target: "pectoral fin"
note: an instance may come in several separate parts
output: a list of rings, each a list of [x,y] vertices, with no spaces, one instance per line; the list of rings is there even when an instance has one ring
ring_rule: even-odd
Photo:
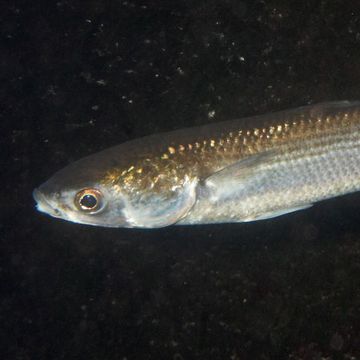
[[[209,197],[216,201],[220,198],[225,198],[239,191],[256,178],[264,176],[264,172],[259,171],[264,167],[272,162],[277,154],[278,153],[272,150],[249,156],[211,175],[204,181],[205,187],[209,192]]]

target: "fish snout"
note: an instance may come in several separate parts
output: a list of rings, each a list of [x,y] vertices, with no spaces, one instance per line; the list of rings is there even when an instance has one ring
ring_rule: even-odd
[[[52,201],[48,199],[48,198],[39,188],[35,188],[33,191],[33,197],[36,202],[36,207],[38,211],[43,212],[50,215],[54,217],[61,217],[61,212],[57,207],[52,204]]]

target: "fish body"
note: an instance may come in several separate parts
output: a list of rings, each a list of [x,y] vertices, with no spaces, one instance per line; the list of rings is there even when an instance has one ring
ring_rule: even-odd
[[[67,220],[99,226],[152,228],[176,224],[199,224],[241,222],[265,219],[306,208],[321,200],[360,190],[360,102],[341,101],[311,105],[289,110],[153,135],[127,142],[77,161],[60,171],[33,192],[39,210]]]

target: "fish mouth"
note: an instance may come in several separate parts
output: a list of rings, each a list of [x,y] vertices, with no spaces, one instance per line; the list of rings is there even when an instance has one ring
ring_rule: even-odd
[[[45,195],[38,189],[34,189],[32,195],[33,193],[33,197],[36,202],[36,207],[38,211],[42,212],[54,217],[60,218],[61,214],[60,210],[53,206],[51,204]]]

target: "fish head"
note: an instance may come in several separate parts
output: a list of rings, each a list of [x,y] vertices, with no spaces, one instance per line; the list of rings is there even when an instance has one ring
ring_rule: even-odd
[[[79,160],[73,163],[56,173],[47,181],[33,191],[33,196],[37,204],[37,209],[51,216],[73,222],[97,226],[114,227],[128,227],[151,228],[167,226],[175,223],[185,216],[195,203],[197,179],[184,174],[174,174],[174,168],[170,169],[165,164],[163,172],[158,162],[142,158],[135,160],[127,156],[128,160],[118,161],[119,153],[123,149],[115,147]]]
[[[109,201],[109,193],[107,189],[102,187],[97,184],[85,187],[61,189],[52,190],[51,183],[47,182],[37,188],[33,192],[33,196],[37,204],[37,209],[53,217],[59,218],[73,222],[78,223],[99,226],[106,226],[110,227],[117,226],[128,226],[125,220],[121,215],[122,203],[120,199]]]
[[[99,226],[114,227],[127,227],[129,226],[123,214],[124,204],[123,196],[119,190],[105,184],[102,180],[106,171],[106,166],[102,163],[90,156],[71,164],[63,169],[54,174],[51,178],[33,191],[33,196],[37,204],[36,206],[38,210],[54,217],[77,223]]]

